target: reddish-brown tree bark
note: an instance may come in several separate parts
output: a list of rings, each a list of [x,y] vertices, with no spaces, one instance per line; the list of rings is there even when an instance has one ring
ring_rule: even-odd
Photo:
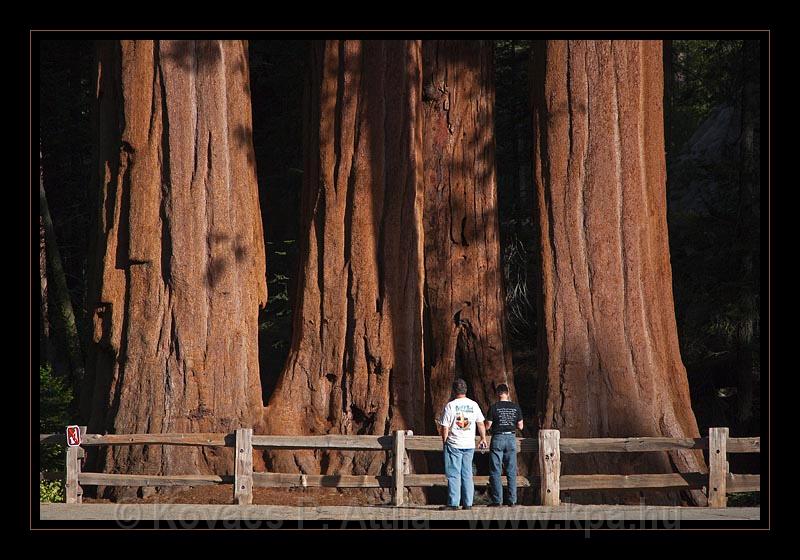
[[[257,348],[257,313],[266,301],[264,245],[252,148],[247,45],[244,41],[142,41],[101,42],[98,47],[97,90],[98,211],[91,241],[90,301],[93,306],[93,335],[89,363],[94,382],[89,430],[98,433],[221,432],[244,426],[260,428],[262,411]],[[111,448],[105,458],[106,471],[156,474],[214,472],[223,474],[233,469],[229,451],[186,447],[137,446]]]
[[[546,41],[534,50],[533,96],[534,108],[534,169],[541,239],[542,300],[540,326],[540,407],[542,428],[560,428],[563,437],[646,436],[699,437],[698,428],[691,406],[687,377],[679,351],[674,311],[666,218],[662,48],[660,41]],[[701,452],[684,451],[672,453],[620,454],[564,457],[564,472],[620,472],[625,473],[706,471]],[[572,496],[575,501],[625,499],[622,494]],[[662,499],[675,500],[678,496],[660,495]],[[693,499],[703,501],[699,491]]]
[[[449,398],[452,382],[458,375],[468,381],[471,395],[485,409],[495,400],[494,389],[499,383],[507,383],[514,390],[511,356],[505,333],[505,299],[499,243],[494,131],[494,76],[492,44],[488,41],[423,41],[423,141],[425,189],[424,221],[425,233],[425,277],[427,312],[425,358],[428,371],[432,412],[435,417]]]
[[[312,45],[307,117],[305,124],[306,159],[301,207],[300,263],[291,347],[287,362],[264,415],[269,434],[388,434],[397,429],[425,430],[422,334],[423,279],[420,45],[418,41],[324,41]],[[271,470],[282,472],[379,474],[387,461],[384,453],[315,452],[271,452],[268,462]]]

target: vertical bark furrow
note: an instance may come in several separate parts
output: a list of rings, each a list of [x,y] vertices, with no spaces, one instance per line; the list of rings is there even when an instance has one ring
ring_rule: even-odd
[[[89,363],[95,387],[89,429],[104,433],[228,431],[240,426],[260,428],[261,408],[257,345],[257,312],[266,300],[264,249],[252,148],[246,43],[239,41],[123,41],[98,44],[99,197],[102,202],[92,245],[92,267],[97,281],[89,290],[95,301],[94,335]],[[226,452],[204,452],[188,448],[152,446],[112,449],[105,457],[105,470],[159,474],[229,471],[230,465]]]
[[[534,164],[538,206],[542,281],[542,335],[541,368],[543,428],[559,428],[566,437],[674,436],[698,437],[697,425],[691,410],[686,375],[678,351],[671,286],[666,222],[660,43],[651,41],[548,41],[538,45],[534,57],[534,131],[535,135]],[[702,471],[706,468],[698,452],[629,454],[624,457],[571,457],[564,464],[564,472],[671,472],[673,465],[682,471]],[[609,493],[603,496],[574,494],[573,500],[625,500],[631,495]],[[676,495],[652,495],[648,499],[676,500]],[[703,502],[697,492],[692,499]]]
[[[425,262],[426,312],[430,329],[426,360],[431,410],[435,415],[449,398],[451,382],[458,376],[467,379],[473,397],[485,408],[492,402],[495,385],[507,382],[514,392],[510,349],[506,341],[503,285],[496,202],[496,181],[494,161],[493,114],[494,99],[492,49],[486,41],[424,41],[423,46],[423,75],[424,125],[423,141],[425,184]]]
[[[418,41],[324,41],[313,43],[308,110],[313,119],[305,129],[305,173],[301,200],[303,233],[300,240],[301,268],[295,306],[292,349],[264,414],[269,433],[288,434],[354,433],[383,434],[399,429],[425,430],[419,395],[425,394],[422,378],[422,274],[420,193],[418,135],[421,73]],[[268,455],[269,469],[282,472],[379,473],[385,464],[382,454],[342,452],[275,452]]]

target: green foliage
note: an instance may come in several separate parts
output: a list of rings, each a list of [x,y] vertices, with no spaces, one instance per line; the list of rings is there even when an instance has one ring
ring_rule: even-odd
[[[39,368],[40,381],[40,433],[48,433],[62,430],[68,421],[68,411],[73,399],[72,390],[64,380],[54,375],[51,368],[48,364]]]
[[[700,423],[711,422],[729,426],[738,436],[758,432],[760,361],[760,115],[759,111],[760,59],[758,42],[749,41],[674,41],[672,54],[673,88],[667,107],[671,107],[671,126],[667,134],[673,149],[668,149],[668,221],[676,315],[683,359],[689,372],[693,393],[693,404]],[[728,387],[736,389],[743,376],[750,376],[756,388],[751,406],[737,397],[724,402],[720,401],[738,392],[719,390]],[[698,150],[690,152],[687,142],[702,124],[707,135],[717,138],[716,142],[698,138]],[[748,118],[753,135],[752,145],[745,144],[744,124]],[[754,415],[749,420],[744,411],[750,407]]]
[[[677,40],[672,42],[672,77],[673,81],[672,106],[672,133],[668,136],[673,140],[667,148],[668,153],[679,151],[713,108],[721,103],[729,103],[737,97],[740,86],[739,77],[742,61],[741,52],[744,41],[739,40]]]
[[[530,143],[532,132],[530,104],[529,61],[533,41],[525,40],[498,40],[494,42],[495,88],[495,158],[497,171],[498,197],[498,210],[506,294],[506,310],[510,328],[511,342],[513,350],[528,351],[531,340],[535,340],[535,328],[536,318],[532,302],[532,248],[534,244],[532,196],[533,190],[529,170],[532,165]]]
[[[73,305],[79,335],[85,336],[85,305],[88,234],[92,211],[92,190],[93,186],[92,143],[94,139],[94,130],[90,123],[92,105],[94,98],[93,77],[94,67],[93,44],[92,40],[43,40],[38,43],[39,57],[39,96],[40,112],[39,123],[44,181],[51,216],[66,278],[70,299]],[[56,371],[60,371],[61,364],[55,363]],[[51,328],[63,328],[55,322]]]
[[[54,433],[63,432],[69,421],[69,409],[73,400],[72,390],[64,380],[54,375],[49,364],[39,368],[40,402],[40,433]],[[63,470],[65,455],[65,447],[57,445],[41,445],[40,450],[40,470]]]
[[[529,292],[527,270],[528,255],[525,247],[519,236],[509,233],[510,240],[503,249],[503,256],[506,297],[506,312],[509,329],[508,333],[511,343],[524,348],[529,346],[535,326],[536,318],[533,297]]]
[[[284,291],[282,291],[276,294],[269,297],[269,303],[272,304],[279,301],[287,301],[288,303],[288,294],[284,288]]]
[[[64,482],[60,480],[49,481],[41,480],[40,483],[40,502],[47,503],[61,503],[65,501],[65,489]]]
[[[532,165],[532,142],[531,83],[529,74],[531,50],[536,48],[533,41],[503,39],[494,42],[495,84],[494,131],[497,184],[497,202],[506,302],[507,336],[513,359],[514,381],[520,402],[531,403],[526,412],[534,415],[533,405],[536,401],[537,379],[536,357],[533,352],[537,335],[537,280],[538,275],[536,253],[538,249],[535,230],[534,187],[531,175]]]
[[[308,63],[310,40],[258,40],[249,42],[249,50],[253,119],[253,139],[256,156],[256,166],[266,242],[269,300],[259,316],[259,361],[262,383],[262,397],[267,401],[285,363],[292,334],[292,304],[290,291],[296,272],[301,208],[300,204],[303,176],[303,132],[307,118],[304,101],[309,73]]]
[[[292,330],[292,302],[290,297],[291,277],[297,258],[297,245],[293,238],[279,241],[268,242],[266,247],[269,273],[268,280],[269,295],[266,308],[260,313],[259,328],[259,347],[263,394],[266,401],[285,362],[290,345]]]

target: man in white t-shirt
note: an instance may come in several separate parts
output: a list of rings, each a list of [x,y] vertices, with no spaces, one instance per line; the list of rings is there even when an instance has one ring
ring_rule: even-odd
[[[476,426],[481,438],[479,446],[482,450],[487,447],[486,431],[484,424],[484,417],[478,403],[466,397],[467,385],[463,379],[457,379],[453,384],[453,393],[456,397],[446,404],[438,420],[443,442],[445,472],[448,484],[448,503],[444,508],[453,510],[458,509],[460,500],[464,509],[471,509],[474,495],[474,487],[472,463],[475,446]]]

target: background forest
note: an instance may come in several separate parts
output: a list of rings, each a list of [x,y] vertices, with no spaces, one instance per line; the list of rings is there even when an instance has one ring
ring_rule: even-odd
[[[664,42],[665,119],[669,240],[677,323],[682,357],[688,373],[693,407],[701,432],[712,426],[730,426],[732,436],[758,435],[760,423],[760,78],[760,54],[758,41],[716,40],[682,40]],[[89,41],[43,41],[40,45],[40,131],[41,169],[40,230],[42,287],[40,313],[40,433],[54,432],[77,417],[89,325],[87,317],[87,235],[94,197],[92,193],[93,84],[94,48]],[[304,41],[254,41],[249,46],[254,141],[259,192],[267,251],[268,304],[259,317],[260,372],[264,403],[273,391],[289,351],[297,264],[298,221],[303,168],[302,115],[308,44]],[[509,341],[512,347],[515,385],[521,402],[536,403],[537,278],[535,229],[531,177],[530,41],[495,41],[495,132],[499,215]],[[524,409],[534,426],[537,410]]]

